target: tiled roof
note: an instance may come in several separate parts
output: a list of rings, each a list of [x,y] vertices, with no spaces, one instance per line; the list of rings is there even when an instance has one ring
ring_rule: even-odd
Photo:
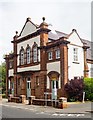
[[[60,38],[61,37],[67,37],[67,34],[59,31],[53,30],[51,31],[50,31],[48,35],[49,35],[49,39],[56,40]]]
[[[82,39],[83,43],[86,45],[90,47],[87,51],[87,59],[93,60],[93,49],[92,45],[93,47],[93,42],[86,40]]]

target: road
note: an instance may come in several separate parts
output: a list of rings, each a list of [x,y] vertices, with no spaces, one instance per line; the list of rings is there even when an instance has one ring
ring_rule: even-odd
[[[16,108],[15,107],[3,106],[2,109],[2,118],[64,118],[62,117],[70,118],[68,117],[72,118],[75,117],[80,118],[84,118],[82,117],[86,118],[86,115],[82,113],[81,115],[81,113],[75,114],[66,114],[68,113],[61,114],[63,113],[60,114],[56,113],[52,114],[54,113],[51,114],[43,112],[39,112],[26,109]],[[87,118],[89,116],[88,114]]]
[[[46,107],[35,106],[25,105],[10,103],[2,103],[0,106],[2,105],[2,118],[91,118],[91,113],[87,111],[89,110],[90,111],[89,107],[90,103],[80,104],[74,104],[65,109],[60,109],[62,110],[58,109],[49,107],[44,108]],[[84,109],[85,107],[85,111]]]
[[[41,114],[34,111],[34,112],[30,110],[23,109],[10,107],[6,106],[5,105],[2,109],[2,117],[5,118],[49,118],[49,115],[48,115],[41,113]]]

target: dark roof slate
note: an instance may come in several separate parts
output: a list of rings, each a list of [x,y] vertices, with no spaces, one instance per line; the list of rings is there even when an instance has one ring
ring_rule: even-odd
[[[88,46],[90,47],[87,51],[87,59],[93,60],[93,42],[86,40],[82,39],[83,43]]]
[[[51,31],[50,31],[48,35],[49,35],[49,39],[56,40],[62,37],[67,37],[68,34],[55,30]]]

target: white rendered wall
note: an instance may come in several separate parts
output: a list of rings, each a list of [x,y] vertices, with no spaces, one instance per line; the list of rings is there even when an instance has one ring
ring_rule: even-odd
[[[60,61],[56,61],[58,62],[47,63],[47,73],[52,72],[50,71],[55,71],[59,73],[60,73]]]
[[[14,70],[13,69],[9,69],[8,72],[9,76],[14,76]]]
[[[70,36],[68,40],[69,42],[70,40],[70,44],[75,44],[73,45],[81,46],[82,48],[83,44],[82,41],[81,41],[76,32],[73,32]]]
[[[32,71],[40,70],[40,64],[38,65],[28,67],[18,68],[17,67],[17,72],[20,72],[29,71],[33,70]]]
[[[69,80],[75,78],[73,77],[80,76],[78,77],[84,76],[84,58],[83,47],[82,49],[83,44],[79,38],[76,33],[74,33],[69,37],[68,41],[70,41],[70,44],[68,44],[68,78]],[[78,59],[77,63],[72,63],[74,62],[73,57],[73,48],[78,48]],[[78,63],[80,64],[77,64]]]
[[[28,21],[25,26],[22,32],[20,37],[18,38],[21,38],[36,31],[36,27],[30,22]]]

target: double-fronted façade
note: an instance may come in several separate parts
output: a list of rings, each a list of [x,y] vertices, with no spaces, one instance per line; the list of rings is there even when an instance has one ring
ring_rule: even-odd
[[[5,56],[7,73],[6,76],[6,91],[7,97],[10,93],[17,97],[21,95],[25,95],[26,97],[27,98],[31,96],[35,96],[35,99],[44,99],[44,93],[46,92],[51,94],[48,95],[48,99],[58,99],[63,96],[65,96],[64,86],[67,82],[75,77],[93,77],[92,69],[91,64],[93,64],[93,59],[91,56],[91,45],[92,43],[86,40],[80,38],[80,37],[75,29],[72,30],[70,34],[65,34],[65,33],[54,30],[49,29],[49,25],[45,22],[45,18],[43,16],[43,22],[39,25],[34,24],[29,17],[26,21],[22,29],[21,34],[20,32],[19,36],[17,31],[16,34],[13,38],[13,53],[9,53],[11,54]]]

